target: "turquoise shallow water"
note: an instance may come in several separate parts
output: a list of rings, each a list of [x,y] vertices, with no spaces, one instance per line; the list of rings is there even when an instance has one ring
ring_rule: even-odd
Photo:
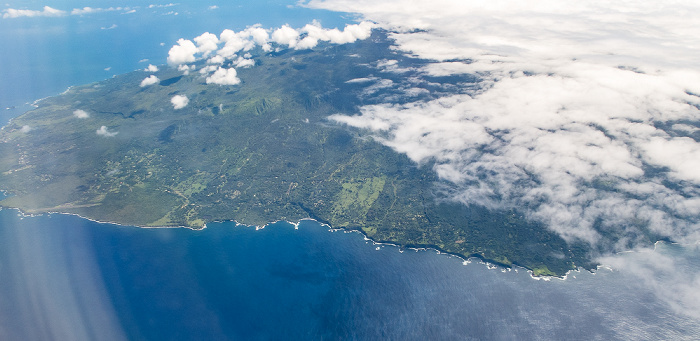
[[[698,324],[657,299],[647,287],[620,272],[572,273],[567,280],[533,280],[526,271],[491,268],[476,261],[465,265],[461,259],[431,251],[403,251],[391,245],[375,245],[357,233],[330,230],[312,221],[301,222],[298,230],[288,223],[275,223],[261,230],[229,223],[215,223],[200,232],[186,229],[143,229],[96,223],[73,216],[53,215],[21,219],[14,210],[2,210],[0,220],[0,339],[232,339],[605,339],[673,339],[681,336],[700,337]],[[659,252],[683,257],[684,249],[670,244]]]

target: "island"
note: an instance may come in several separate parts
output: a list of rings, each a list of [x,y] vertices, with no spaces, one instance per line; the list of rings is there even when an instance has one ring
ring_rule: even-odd
[[[407,100],[400,85],[409,82],[415,90],[410,101],[433,99],[479,86],[477,76],[430,77],[417,71],[425,61],[395,52],[385,32],[376,29],[370,38],[345,45],[320,44],[313,49],[250,50],[253,67],[237,67],[238,85],[209,84],[197,70],[208,66],[202,61],[194,63],[191,71],[165,66],[154,72],[139,70],[93,84],[71,87],[66,93],[38,101],[35,109],[15,118],[0,133],[0,188],[10,194],[0,205],[19,209],[28,214],[54,212],[75,214],[94,220],[146,227],[178,227],[202,228],[207,222],[234,220],[242,224],[259,226],[279,220],[295,222],[309,217],[335,228],[358,230],[374,241],[394,243],[404,247],[429,247],[464,257],[476,257],[507,267],[516,265],[531,269],[535,276],[560,276],[575,268],[594,269],[591,246],[584,243],[569,243],[542,224],[526,219],[519,210],[493,210],[475,205],[468,206],[447,199],[431,164],[416,164],[405,156],[378,142],[369,132],[342,125],[327,118],[333,113],[354,114],[361,105],[393,101],[398,105]],[[367,85],[376,78],[394,86]],[[401,73],[380,65],[401,67]]]

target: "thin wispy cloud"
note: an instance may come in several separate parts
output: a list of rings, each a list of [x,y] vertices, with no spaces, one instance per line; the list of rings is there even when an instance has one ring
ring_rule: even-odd
[[[80,119],[85,119],[90,117],[89,113],[87,111],[80,109],[78,109],[73,111],[73,116]]]
[[[3,18],[35,17],[58,17],[68,15],[78,15],[80,16],[93,14],[102,12],[123,11],[126,13],[136,12],[134,8],[126,7],[120,7],[98,8],[91,7],[75,8],[69,12],[64,10],[56,9],[49,6],[44,6],[42,10],[18,9],[14,9],[10,8],[3,10]]]
[[[151,4],[147,7],[150,8],[166,8],[171,7],[179,5],[175,3],[169,3],[167,4]]]
[[[56,9],[49,6],[44,6],[42,10],[16,9],[10,8],[3,10],[2,18],[9,18],[32,17],[58,17],[67,15],[67,12],[62,10]]]
[[[115,7],[101,8],[85,7],[82,8],[76,8],[71,11],[71,15],[86,15],[103,12],[123,11],[127,13],[131,12],[136,10],[130,7]]]
[[[113,137],[117,135],[119,133],[117,132],[111,132],[107,127],[103,125],[97,131],[96,129],[96,134],[100,136],[109,137]]]

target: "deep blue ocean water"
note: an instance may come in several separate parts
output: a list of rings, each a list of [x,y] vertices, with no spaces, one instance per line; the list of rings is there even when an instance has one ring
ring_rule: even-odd
[[[572,273],[567,280],[533,280],[525,270],[502,270],[475,261],[465,265],[463,260],[429,250],[400,252],[396,246],[372,244],[357,233],[333,232],[311,220],[301,223],[298,230],[288,223],[276,223],[260,231],[228,222],[210,224],[206,230],[170,229],[144,229],[96,223],[75,216],[49,215],[22,218],[13,210],[0,210],[0,340],[131,340],[194,339],[504,339],[700,339],[699,323],[658,298],[649,286],[622,272]],[[122,6],[137,9],[128,15],[120,11],[53,18],[0,19],[0,119],[4,122],[30,108],[22,104],[62,92],[69,86],[98,81],[118,74],[165,62],[168,49],[179,38],[192,38],[204,32],[220,33],[224,28],[241,29],[256,22],[272,28],[288,23],[297,28],[317,18],[327,27],[341,26],[350,19],[348,15],[290,7],[294,1],[241,2],[221,1],[200,2],[184,1],[173,6],[148,8],[150,4],[167,5],[150,1],[58,0],[49,2],[9,0],[3,8],[41,9],[45,5],[68,11],[74,8]],[[657,252],[687,261],[686,271],[700,272],[697,250],[662,244]]]
[[[567,280],[534,280],[525,270],[503,270],[475,261],[465,265],[461,259],[429,250],[400,252],[397,246],[373,244],[360,234],[330,230],[313,221],[303,221],[297,230],[289,223],[275,223],[261,230],[228,222],[211,224],[201,232],[187,229],[144,229],[96,223],[75,216],[55,215],[21,218],[15,210],[0,210],[0,340],[54,339],[69,340],[164,340],[169,339],[236,340],[341,339],[476,339],[488,340],[543,339],[647,339],[675,339],[682,335],[700,338],[700,325],[659,301],[647,287],[621,273],[602,269],[595,274],[574,271]],[[678,253],[684,250],[673,245],[664,245],[659,253]]]

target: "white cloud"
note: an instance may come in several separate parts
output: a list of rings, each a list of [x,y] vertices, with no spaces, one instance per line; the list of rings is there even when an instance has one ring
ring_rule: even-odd
[[[176,95],[171,98],[171,102],[175,110],[181,109],[185,107],[189,104],[189,100],[187,96],[183,95]]]
[[[284,25],[279,28],[272,33],[272,40],[278,44],[285,45],[291,48],[295,47],[298,41],[299,36],[299,32],[288,25]]]
[[[248,51],[254,48],[257,40],[260,39],[266,40],[267,32],[256,25],[239,32],[228,29],[224,30],[220,35],[221,42],[224,42],[224,46],[216,53],[225,58],[232,58],[240,51]],[[262,30],[262,32],[258,31]]]
[[[227,68],[229,69],[219,67],[212,75],[206,78],[206,84],[232,85],[240,84],[240,80],[237,76],[237,71],[233,68]]]
[[[255,65],[255,61],[252,59],[245,58],[243,57],[239,57],[233,64],[236,66],[234,67],[243,68],[247,68],[252,67]]]
[[[209,59],[207,61],[208,64],[222,64],[225,62],[225,58],[224,57],[220,55],[215,55],[217,56],[212,57]]]
[[[229,29],[224,29],[219,36],[206,32],[194,39],[194,43],[188,40],[181,39],[169,51],[168,63],[173,66],[196,61],[198,57],[209,58],[207,62],[211,64],[222,64],[227,60],[235,60],[239,53],[246,52],[258,47],[266,52],[273,51],[273,43],[290,48],[307,49],[315,47],[319,41],[327,41],[334,44],[343,44],[353,42],[359,39],[365,39],[369,37],[374,24],[366,22],[346,26],[344,30],[322,28],[319,23],[315,22],[300,30],[296,30],[288,25],[284,25],[276,30],[263,29],[259,23],[237,32]],[[233,63],[238,67],[251,67],[256,62],[245,56],[245,60],[238,59]],[[215,50],[217,54],[213,57],[209,57]],[[222,42],[223,46],[218,48]]]
[[[354,83],[368,83],[376,81],[379,78],[373,77],[365,77],[361,78],[357,78],[346,81],[345,83],[351,84]]]
[[[220,8],[216,5],[212,5],[207,8],[210,10],[214,10]]]
[[[66,15],[68,13],[65,11],[56,9],[48,6],[44,6],[42,11],[35,10],[17,9],[8,8],[3,11],[3,18],[8,18],[31,17],[57,17]]]
[[[177,42],[177,45],[174,45],[169,51],[167,61],[172,66],[194,62],[196,60],[195,55],[199,50],[192,41],[180,38]]]
[[[117,7],[101,8],[85,7],[83,8],[76,8],[71,11],[71,15],[83,15],[97,13],[101,12],[122,11],[127,11],[127,13],[129,13],[134,10],[128,7]]]
[[[195,67],[194,65],[188,66],[190,65],[186,65],[182,64],[184,65],[178,65],[178,71],[184,72],[183,73],[183,75],[188,75],[190,71],[195,69]]]
[[[83,119],[88,118],[90,117],[89,113],[84,110],[80,109],[78,109],[74,111],[73,114],[76,118]]]
[[[166,4],[151,4],[147,7],[150,8],[166,8],[175,6],[178,5],[173,3],[170,3]]]
[[[99,8],[85,7],[81,9],[76,8],[71,11],[71,14],[74,15],[81,15],[94,13],[103,11],[103,9]]]
[[[478,87],[462,95],[453,95],[426,102],[374,105],[361,108],[361,115],[334,115],[336,121],[371,130],[380,141],[420,163],[435,163],[434,171],[449,184],[443,190],[455,200],[497,208],[509,207],[524,210],[531,219],[541,221],[568,240],[582,239],[594,244],[614,234],[617,250],[630,249],[647,231],[692,245],[700,239],[700,179],[699,175],[700,143],[682,134],[696,133],[700,114],[700,73],[697,66],[700,59],[700,21],[692,14],[700,12],[700,3],[693,0],[678,0],[668,4],[650,1],[558,0],[429,1],[311,0],[305,4],[310,7],[357,13],[387,29],[398,50],[410,55],[436,61],[422,69],[427,74],[437,76],[471,74],[479,77]],[[697,270],[698,245],[690,246],[689,257],[675,251],[661,254],[640,250],[599,258],[632,282],[642,284],[676,311],[700,319],[700,277]]]
[[[206,32],[201,35],[193,39],[198,47],[198,52],[203,54],[205,57],[212,52],[218,49],[219,40],[216,35]]]
[[[203,67],[199,70],[200,75],[201,74],[207,74],[217,70],[220,67],[216,65],[208,65]]]
[[[111,137],[115,136],[119,133],[117,132],[110,132],[107,127],[103,125],[96,132],[96,134],[100,136]]]
[[[595,244],[602,238],[599,229],[619,235],[618,250],[635,244],[639,227],[647,224],[650,231],[679,240],[694,240],[700,230],[700,208],[696,198],[700,196],[700,143],[690,138],[674,136],[660,127],[687,121],[697,122],[700,86],[696,60],[700,60],[700,23],[687,13],[700,12],[700,3],[688,0],[675,1],[673,7],[636,1],[614,4],[604,1],[522,1],[460,2],[441,0],[431,2],[318,0],[308,2],[307,6],[358,13],[389,30],[398,50],[433,62],[421,70],[426,74],[440,76],[472,73],[480,78],[479,86],[465,94],[403,105],[386,104],[361,107],[361,115],[331,117],[339,122],[372,130],[379,140],[419,163],[434,163],[437,174],[451,185],[444,189],[454,200],[496,208],[525,208],[528,218],[542,222],[568,240],[583,240]],[[376,66],[382,70],[401,69],[396,62]],[[316,29],[307,25],[307,33]]]
[[[28,125],[24,125],[20,128],[20,132],[25,133],[27,133],[33,130],[34,130],[34,128]]]
[[[149,64],[147,68],[144,69],[144,71],[149,72],[158,72],[158,70],[159,70],[157,66],[150,64]]]
[[[347,25],[342,32],[336,28],[332,29],[323,29],[319,23],[315,21],[314,22],[303,27],[300,32],[307,35],[294,47],[297,49],[307,49],[315,47],[319,41],[327,41],[336,44],[344,44],[366,39],[371,35],[371,31],[374,26],[372,22],[365,21],[358,24]]]
[[[157,76],[153,75],[150,75],[150,76],[143,79],[140,84],[140,87],[144,87],[155,84],[160,82],[160,80]]]

